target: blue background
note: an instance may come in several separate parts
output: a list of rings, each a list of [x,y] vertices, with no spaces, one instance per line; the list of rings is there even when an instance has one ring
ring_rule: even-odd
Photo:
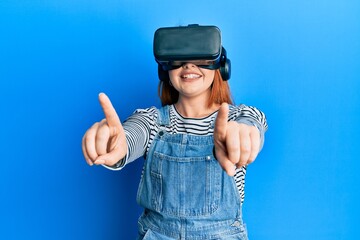
[[[152,53],[153,32],[159,27],[183,25],[194,23],[219,26],[222,31],[224,45],[232,62],[232,77],[229,82],[236,102],[258,107],[267,114],[269,126],[265,145],[256,162],[248,168],[244,216],[251,240],[274,239],[314,239],[319,240],[360,239],[359,216],[359,151],[360,29],[360,1],[345,0],[199,1],[128,1],[60,0],[6,1],[0,2],[0,148],[0,239],[134,239],[136,235],[137,219],[141,211],[135,200],[143,160],[131,164],[123,171],[110,171],[101,167],[89,167],[84,161],[81,151],[81,137],[89,126],[104,117],[96,96],[102,91],[108,94],[123,120],[137,108],[158,106],[156,65]]]

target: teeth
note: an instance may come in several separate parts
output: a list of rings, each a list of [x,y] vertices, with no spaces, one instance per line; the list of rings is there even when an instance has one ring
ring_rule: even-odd
[[[195,74],[186,74],[182,76],[182,78],[193,79],[193,78],[197,78],[201,77],[201,75]]]

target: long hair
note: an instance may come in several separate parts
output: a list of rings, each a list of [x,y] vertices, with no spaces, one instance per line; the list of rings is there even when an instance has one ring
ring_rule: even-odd
[[[211,92],[210,96],[208,100],[208,105],[209,107],[214,103],[220,104],[224,102],[229,104],[233,104],[233,102],[228,82],[223,80],[219,70],[215,70],[214,80],[211,86]],[[168,72],[164,72],[164,74],[167,74],[167,78],[164,78],[163,81],[160,81],[158,87],[158,94],[161,100],[162,106],[174,104],[178,101],[179,95],[178,91],[174,87],[170,85],[170,81],[168,76]]]

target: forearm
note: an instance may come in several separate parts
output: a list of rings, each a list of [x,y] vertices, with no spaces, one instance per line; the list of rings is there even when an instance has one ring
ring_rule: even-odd
[[[139,115],[132,116],[123,124],[126,137],[127,145],[127,153],[125,157],[117,162],[114,166],[107,166],[108,169],[115,170],[120,170],[127,164],[139,158],[144,155],[149,138],[150,130],[146,120],[143,116]]]

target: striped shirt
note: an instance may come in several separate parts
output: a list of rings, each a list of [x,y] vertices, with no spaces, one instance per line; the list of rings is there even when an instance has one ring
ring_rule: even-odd
[[[126,157],[118,162],[114,167],[106,167],[113,170],[120,170],[127,164],[147,154],[152,142],[159,130],[159,126],[157,122],[158,112],[154,106],[150,108],[142,109],[137,109],[123,124],[124,129],[128,146],[128,153]],[[170,124],[164,129],[170,134],[175,134],[179,133],[184,134],[199,135],[204,136],[213,135],[214,130],[213,125],[217,115],[217,111],[203,118],[187,118],[178,113],[174,105],[170,105],[169,112]],[[263,146],[264,138],[264,134],[268,127],[264,113],[253,107],[242,105],[236,106],[230,105],[228,120],[255,126],[259,129],[261,138],[261,147]],[[244,189],[245,181],[246,167],[236,169],[234,177],[242,202],[244,201],[245,193]]]

